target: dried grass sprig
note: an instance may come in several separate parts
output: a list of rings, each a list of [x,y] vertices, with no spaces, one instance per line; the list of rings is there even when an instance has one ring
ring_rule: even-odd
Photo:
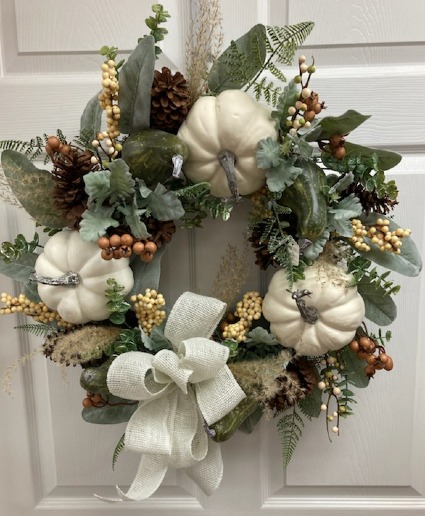
[[[12,389],[11,387],[12,379],[16,372],[19,367],[23,366],[30,360],[36,356],[43,353],[43,346],[40,346],[31,352],[24,355],[9,365],[4,374],[2,380],[2,391],[10,396],[12,393]]]
[[[192,18],[192,30],[190,31],[186,45],[186,76],[190,94],[190,106],[202,95],[207,91],[207,74],[212,65],[218,57],[223,43],[222,18],[219,2],[219,0],[197,0],[194,4],[194,12]]]
[[[249,275],[249,263],[247,258],[249,255],[247,242],[245,242],[244,248],[240,250],[229,244],[225,253],[222,257],[220,265],[212,286],[211,296],[221,300],[231,307],[240,292]]]

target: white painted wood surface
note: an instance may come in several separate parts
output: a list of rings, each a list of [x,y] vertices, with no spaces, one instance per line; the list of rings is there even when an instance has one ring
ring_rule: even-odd
[[[111,454],[124,426],[98,427],[84,423],[79,416],[83,393],[78,384],[79,371],[70,370],[65,384],[57,367],[39,356],[17,373],[13,383],[14,397],[0,396],[0,516],[7,516],[120,514],[149,514],[160,516],[189,513],[195,515],[263,515],[282,514],[351,516],[388,513],[403,516],[425,514],[424,375],[425,349],[422,345],[425,280],[395,277],[404,287],[396,299],[400,314],[393,327],[394,339],[389,351],[397,363],[392,374],[380,374],[365,392],[359,391],[355,418],[344,421],[341,436],[328,443],[322,419],[306,425],[303,438],[285,475],[280,468],[280,446],[273,421],[264,421],[251,436],[242,435],[223,445],[225,472],[221,488],[208,499],[181,473],[170,472],[156,495],[146,502],[116,506],[104,505],[92,497],[92,493],[111,494],[113,485],[130,483],[138,458],[127,453],[120,458],[115,472],[110,471]],[[309,19],[317,23],[302,52],[315,56],[318,71],[313,84],[329,107],[327,114],[337,114],[350,107],[373,117],[352,135],[353,142],[389,148],[403,153],[403,162],[392,172],[400,187],[400,206],[395,213],[399,224],[412,227],[418,248],[424,251],[425,131],[424,1],[420,0],[222,0],[226,43],[256,23],[283,24]],[[0,137],[27,139],[44,132],[50,134],[60,127],[70,137],[77,133],[80,115],[86,102],[99,88],[97,48],[104,44],[116,45],[127,53],[141,34],[151,1],[104,1],[0,0],[0,97],[2,101]],[[205,232],[180,232],[170,246],[163,270],[165,295],[171,300],[188,287],[207,294],[227,241],[240,241],[246,223],[242,207],[229,224],[207,222]],[[163,0],[172,16],[161,62],[179,70],[184,67],[184,43],[190,20],[190,0]],[[17,321],[0,318],[0,373],[14,360],[38,345],[12,330]],[[34,228],[23,212],[1,205],[0,241],[13,239],[19,231],[30,237]],[[15,285],[1,277],[0,290],[14,291]],[[260,285],[259,275],[253,268],[251,286]]]

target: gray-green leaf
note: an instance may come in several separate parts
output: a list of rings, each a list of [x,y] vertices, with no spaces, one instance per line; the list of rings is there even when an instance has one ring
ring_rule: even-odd
[[[365,375],[364,369],[367,364],[365,360],[359,359],[355,353],[348,347],[350,346],[346,346],[340,350],[339,353],[340,358],[344,366],[344,375],[346,375],[349,383],[359,388],[363,388],[367,387],[369,383],[369,378]]]
[[[119,127],[121,132],[128,134],[139,132],[149,127],[150,123],[151,90],[155,64],[155,51],[154,39],[151,35],[142,38],[121,69],[120,74],[120,89],[119,104],[121,115]]]
[[[135,181],[130,173],[128,165],[121,159],[116,159],[110,163],[109,168],[111,173],[110,178],[110,202],[114,203],[130,197],[134,192]]]
[[[147,263],[142,261],[139,257],[135,256],[132,257],[130,265],[133,272],[134,280],[134,284],[132,289],[127,296],[128,300],[132,295],[143,294],[147,288],[158,290],[161,268],[161,260],[166,246],[163,246],[155,253],[152,261]]]
[[[175,192],[167,190],[162,184],[158,183],[154,190],[148,198],[148,206],[154,217],[159,220],[162,221],[177,219],[181,218],[185,212],[182,205]]]
[[[320,122],[321,130],[320,139],[327,139],[336,134],[343,135],[350,133],[368,119],[371,115],[363,115],[354,110],[349,110],[337,117],[333,116],[323,118]]]
[[[102,170],[94,172],[90,172],[83,177],[85,185],[85,190],[88,196],[89,205],[96,203],[100,208],[104,201],[109,197],[111,188],[111,170]]]
[[[292,156],[285,159],[281,159],[281,163],[276,167],[272,168],[266,172],[266,180],[268,188],[273,192],[280,192],[291,186],[297,177],[303,172],[302,168],[295,166],[296,156]]]
[[[81,117],[80,124],[80,135],[89,145],[91,141],[97,137],[97,133],[100,132],[101,126],[102,111],[98,97],[99,93],[98,93],[90,99],[85,108]]]
[[[398,154],[394,152],[383,149],[377,149],[366,147],[349,142],[345,142],[346,155],[347,157],[352,156],[360,156],[362,159],[367,158],[374,156],[376,157],[377,165],[378,170],[382,170],[383,171],[388,170],[396,166],[400,162],[402,157]]]
[[[114,211],[114,207],[106,207],[100,206],[94,212],[88,209],[83,213],[80,225],[80,235],[83,241],[97,241],[98,238],[104,235],[109,227],[115,227],[119,226],[119,222],[112,218],[112,215]]]
[[[125,400],[115,396],[109,395],[108,400],[111,405],[106,405],[102,407],[87,407],[82,410],[82,416],[83,420],[89,423],[100,424],[116,424],[128,421],[138,407],[138,403]]]
[[[53,193],[55,185],[55,182],[49,172],[45,170],[41,170],[36,167],[23,155],[18,152],[11,150],[4,150],[1,155],[1,160],[5,175],[11,189],[16,197],[30,216],[34,218],[40,225],[52,228],[62,228],[67,226],[67,222],[60,214],[55,206]]]
[[[396,319],[397,313],[397,307],[390,295],[387,294],[384,288],[370,281],[368,277],[364,276],[357,285],[358,291],[364,300],[366,312],[365,314],[368,319],[380,326],[385,326],[391,324]]]

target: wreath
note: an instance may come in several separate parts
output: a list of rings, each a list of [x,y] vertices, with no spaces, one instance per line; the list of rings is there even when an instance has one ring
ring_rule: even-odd
[[[397,309],[392,297],[399,289],[388,276],[392,270],[413,277],[421,271],[421,261],[409,230],[396,225],[391,212],[397,203],[397,185],[384,174],[402,159],[393,152],[352,144],[348,135],[369,118],[351,109],[338,116],[324,116],[326,104],[312,88],[316,69],[314,61],[298,56],[298,73],[287,84],[281,68],[291,62],[314,26],[310,21],[280,28],[258,24],[220,53],[218,49],[220,20],[201,2],[203,13],[193,27],[188,48],[186,75],[155,66],[169,13],[159,4],[152,5],[153,15],[146,20],[149,30],[126,60],[118,61],[116,47],[102,47],[102,89],[89,101],[82,115],[79,136],[69,141],[60,131],[28,141],[2,141],[2,200],[23,207],[45,234],[43,246],[38,230],[31,241],[20,235],[0,247],[0,272],[21,283],[22,295],[1,294],[1,314],[22,313],[35,321],[17,328],[44,337],[41,352],[60,366],[82,366],[80,385],[85,391],[82,416],[87,423],[128,423],[112,457],[114,464],[123,447],[141,454],[139,470],[127,494],[118,489],[119,499],[146,499],[159,487],[168,467],[181,468],[209,495],[219,486],[223,470],[219,445],[239,431],[251,432],[263,414],[275,416],[282,440],[284,468],[288,464],[300,438],[305,419],[323,417],[328,434],[339,434],[343,418],[353,415],[354,388],[365,388],[379,370],[392,371],[393,361],[386,349],[391,333],[380,330],[394,321]],[[229,245],[215,282],[214,296],[185,291],[170,308],[159,289],[161,258],[175,234],[187,228],[201,228],[205,217],[227,219],[242,205],[249,205],[246,242],[253,248],[256,263],[262,270],[275,269],[266,292],[242,292],[249,253]],[[36,160],[49,164],[49,171],[32,164]],[[5,378],[6,389],[16,363],[12,364]],[[365,318],[380,328],[369,332]]]

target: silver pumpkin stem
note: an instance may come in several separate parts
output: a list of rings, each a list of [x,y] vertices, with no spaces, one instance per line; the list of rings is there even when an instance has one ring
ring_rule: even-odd
[[[47,285],[60,286],[67,286],[72,287],[76,286],[80,284],[80,278],[77,273],[69,271],[61,276],[54,278],[46,276],[39,275],[36,271],[33,271],[28,279],[31,281]]]
[[[184,161],[182,156],[180,155],[174,155],[172,158],[173,167],[172,176],[176,179],[180,179],[184,178],[184,175],[182,169],[183,163]]]
[[[307,306],[305,301],[302,297],[309,296],[313,293],[306,289],[291,291],[288,288],[287,290],[291,295],[292,299],[296,302],[296,304],[301,316],[307,323],[311,324],[315,324],[319,318],[319,315],[316,307],[312,305]]]
[[[223,150],[218,156],[219,161],[226,174],[227,182],[233,198],[237,203],[241,198],[239,194],[237,183],[236,184],[235,170],[234,166],[236,161],[236,155],[232,152],[228,150]]]

